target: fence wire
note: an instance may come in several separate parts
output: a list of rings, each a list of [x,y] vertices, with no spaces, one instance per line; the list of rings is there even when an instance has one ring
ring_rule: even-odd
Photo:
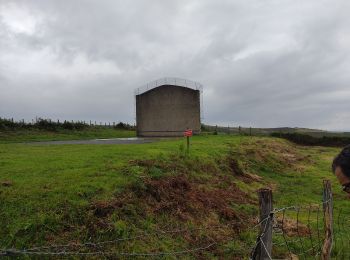
[[[283,258],[292,259],[298,258],[299,259],[320,258],[322,251],[325,235],[323,207],[331,202],[329,200],[318,204],[300,205],[289,206],[272,210],[269,215],[256,225],[263,227],[257,238],[256,243],[251,252],[250,259],[257,259],[257,252],[259,247],[267,253],[269,259],[275,258],[279,259]],[[333,228],[334,239],[333,248],[343,260],[347,249],[349,252],[349,245],[344,244],[344,236],[339,231],[344,230],[344,224],[346,217],[341,218],[342,213],[339,209],[337,217],[334,221],[334,230]],[[267,231],[267,224],[272,221],[272,255],[269,255],[267,248],[262,239]]]
[[[54,244],[46,246],[39,246],[21,249],[12,248],[4,249],[0,249],[0,256],[9,256],[13,257],[22,256],[75,256],[108,256],[131,257],[153,257],[172,256],[176,256],[196,253],[210,250],[217,245],[223,245],[231,240],[220,241],[220,242],[208,237],[209,242],[201,243],[196,247],[181,249],[170,251],[151,250],[151,252],[137,252],[133,251],[129,252],[122,252],[112,248],[106,248],[107,245],[115,245],[124,242],[129,242],[142,239],[149,239],[150,236],[155,236],[181,234],[191,232],[198,232],[206,230],[218,230],[222,228],[232,228],[239,224],[245,224],[238,220],[237,222],[221,225],[211,226],[210,228],[206,227],[196,228],[185,228],[170,230],[156,230],[153,232],[143,232],[137,235],[123,238],[118,238],[111,240],[92,242],[90,241],[82,243],[78,243],[74,242],[65,244]]]
[[[100,241],[90,241],[79,243],[75,242],[63,244],[54,244],[42,246],[36,246],[29,248],[6,248],[0,249],[0,256],[18,257],[25,256],[31,257],[50,256],[75,256],[138,257],[144,257],[148,258],[172,256],[177,257],[184,255],[188,255],[197,258],[198,254],[213,252],[215,256],[215,251],[221,246],[221,252],[231,256],[241,255],[245,254],[250,256],[250,259],[258,259],[256,254],[258,247],[262,248],[266,252],[268,259],[301,259],[320,258],[325,237],[325,227],[324,229],[325,218],[323,212],[323,208],[330,200],[316,204],[296,205],[273,209],[268,216],[255,224],[247,226],[244,232],[258,235],[254,241],[252,236],[251,245],[247,241],[245,250],[238,248],[235,243],[238,237],[226,237],[221,240],[217,240],[205,235],[205,239],[197,241],[196,246],[188,248],[177,248],[174,245],[174,250],[164,251],[157,248],[147,251],[123,251],[117,246],[121,243],[130,243],[137,240],[151,241],[150,236],[182,236],[186,233],[191,232],[211,231],[219,230],[223,228],[233,228],[239,225],[247,225],[247,220],[238,221],[215,226],[194,228],[181,228],[165,230],[155,230],[151,232],[143,232],[127,237],[121,237],[110,240]],[[346,259],[350,254],[349,234],[346,231],[346,227],[350,224],[348,219],[341,209],[334,214],[334,232],[333,255],[340,259]],[[267,234],[268,225],[272,223],[272,254],[270,254],[264,239]],[[227,247],[231,242],[233,246]]]

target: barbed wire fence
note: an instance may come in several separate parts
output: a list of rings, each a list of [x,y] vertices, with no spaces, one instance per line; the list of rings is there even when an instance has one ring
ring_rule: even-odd
[[[350,223],[340,208],[336,215],[333,211],[333,200],[330,181],[324,180],[323,197],[322,202],[305,205],[295,205],[279,208],[273,208],[272,199],[272,190],[263,188],[258,191],[260,215],[256,224],[247,228],[246,232],[250,233],[251,246],[244,249],[227,248],[220,251],[229,256],[245,256],[251,259],[307,259],[311,258],[330,259],[333,248],[333,256],[343,260],[349,258],[350,239],[346,228]],[[104,241],[79,243],[75,242],[64,244],[56,244],[18,249],[12,248],[0,249],[0,256],[17,257],[23,256],[34,257],[61,257],[78,256],[85,257],[94,256],[99,257],[140,258],[152,258],[173,257],[178,258],[186,255],[195,258],[199,255],[206,253],[214,253],[220,246],[225,247],[230,242],[235,241],[237,237],[232,237],[219,241],[207,236],[203,241],[199,241],[197,246],[169,251],[164,251],[157,249],[146,251],[120,251],[113,245],[119,245],[123,242],[128,243],[138,240],[149,240],[150,235],[160,238],[164,236],[183,235],[184,233],[210,231],[247,224],[244,219],[230,224],[195,228],[180,228],[168,230],[156,230],[152,232],[143,232],[127,237],[123,237]],[[254,242],[254,233],[258,234]]]
[[[131,241],[145,239],[152,235],[158,235],[156,236],[179,234],[190,231],[187,227],[186,229],[166,230],[159,230],[155,233],[144,232],[141,234],[129,237],[97,242],[74,243],[60,244],[45,246],[34,247],[26,249],[15,249],[13,248],[0,250],[0,256],[19,256],[23,255],[30,256],[100,256],[131,257],[154,257],[175,256],[186,255],[208,250],[219,244],[212,239],[206,243],[193,248],[188,248],[171,251],[157,251],[155,250],[151,252],[121,252],[113,250],[106,250],[105,246]],[[191,232],[207,230],[209,228],[192,228]],[[212,230],[222,228],[221,225],[211,227]]]
[[[338,246],[339,251],[344,253],[345,245],[341,235],[336,237],[342,240],[335,243],[338,240],[334,238],[333,197],[332,198],[331,184],[329,180],[325,180],[323,184],[323,199],[321,203],[315,204],[291,206],[276,209],[272,209],[272,191],[268,189],[262,189],[258,191],[260,211],[260,231],[250,257],[252,259],[269,259],[278,258],[299,259],[306,259],[310,257],[324,259],[330,259],[332,250]],[[338,221],[338,231],[339,229],[341,212],[340,210]],[[337,245],[340,241],[341,245]]]

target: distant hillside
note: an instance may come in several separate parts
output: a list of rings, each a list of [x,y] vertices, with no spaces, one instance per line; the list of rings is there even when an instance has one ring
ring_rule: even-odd
[[[256,135],[270,135],[273,133],[290,134],[295,133],[306,134],[315,137],[325,137],[323,136],[332,137],[350,137],[350,132],[337,132],[314,129],[293,127],[287,127],[265,128],[254,128],[238,126],[234,127],[222,126],[217,126],[202,124],[202,132],[213,132],[217,131],[217,133],[231,134]]]

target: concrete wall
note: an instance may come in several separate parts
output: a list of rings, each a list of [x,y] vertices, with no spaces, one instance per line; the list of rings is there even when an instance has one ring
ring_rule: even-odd
[[[184,131],[188,128],[192,129],[195,133],[199,133],[201,128],[200,115],[200,91],[184,87],[168,85],[163,85],[136,96],[136,112],[137,134],[139,136],[182,136]]]

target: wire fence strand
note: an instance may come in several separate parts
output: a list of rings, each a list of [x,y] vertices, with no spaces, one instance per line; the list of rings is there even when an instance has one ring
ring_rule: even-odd
[[[119,243],[127,243],[131,241],[140,240],[147,241],[149,236],[168,236],[189,234],[189,232],[199,233],[210,230],[212,231],[237,227],[237,225],[243,225],[247,226],[245,231],[249,233],[258,232],[255,240],[250,245],[245,248],[247,253],[250,252],[250,259],[256,259],[258,249],[263,251],[266,255],[268,259],[281,258],[287,258],[292,259],[296,256],[306,259],[318,257],[322,254],[323,244],[325,237],[325,215],[320,212],[332,200],[328,200],[319,203],[303,205],[290,205],[285,207],[275,208],[262,220],[256,220],[256,224],[248,226],[246,219],[220,225],[208,226],[193,228],[180,228],[161,230],[157,229],[150,232],[141,232],[128,237],[119,237],[111,240],[97,241],[76,242],[61,244],[54,244],[21,249],[15,248],[6,248],[0,249],[0,256],[12,256],[16,257],[25,256],[76,256],[139,257],[147,257],[178,256],[187,254],[192,255],[196,258],[196,254],[205,251],[210,252],[214,252],[220,247],[223,247],[236,240],[235,237],[229,237],[219,240],[206,236],[204,240],[199,239],[194,247],[178,249],[175,245],[173,250],[164,251],[159,248],[155,248],[149,252],[133,251],[120,250]],[[341,208],[335,218],[335,226],[334,230],[339,235],[334,238],[334,250],[338,257],[345,257],[348,253],[344,250],[349,247],[348,238],[345,240],[346,232],[344,228],[349,224]],[[269,244],[266,244],[266,237],[272,228],[272,238],[273,255],[268,251]],[[221,252],[230,253],[234,254],[239,249],[232,247],[224,250],[221,248]],[[273,254],[277,254],[275,258]]]
[[[278,240],[282,239],[282,242],[272,242],[273,248],[279,252],[283,247],[286,255],[278,257],[293,259],[295,256],[307,259],[310,257],[316,257],[322,255],[322,242],[324,238],[322,235],[325,231],[324,228],[322,234],[321,223],[324,223],[325,218],[321,219],[320,211],[328,204],[331,202],[331,198],[318,203],[303,205],[294,205],[278,208],[274,208],[271,212],[268,217],[259,222],[256,226],[261,226],[272,221],[273,223],[273,239],[278,239]],[[255,246],[252,249],[250,259],[254,259],[255,254],[260,244],[265,250],[266,248],[265,243],[263,246],[261,239],[265,235],[266,227],[258,235]],[[338,216],[338,227],[340,220]],[[280,239],[277,235],[281,235]],[[288,211],[290,214],[286,215]]]

